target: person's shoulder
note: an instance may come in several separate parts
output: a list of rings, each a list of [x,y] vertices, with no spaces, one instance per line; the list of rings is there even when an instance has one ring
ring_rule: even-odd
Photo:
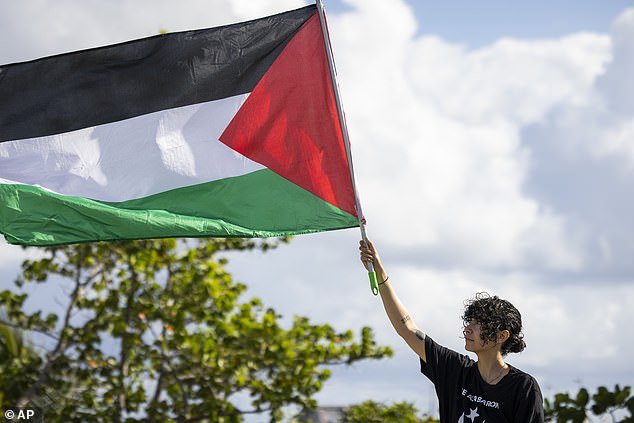
[[[459,362],[462,366],[470,366],[475,364],[476,362],[468,356],[460,353],[452,349],[438,343],[432,339],[429,335],[425,334],[426,351],[428,355],[434,355],[438,357],[443,357],[447,360],[455,360]]]
[[[420,359],[420,371],[430,379],[435,384],[440,383],[444,383],[448,380],[455,380],[466,371],[470,371],[471,367],[475,366],[475,362],[470,358],[442,345],[437,343],[430,337],[426,333],[424,343],[425,341],[426,356],[425,360]]]
[[[509,367],[509,375],[511,375],[516,378],[520,379],[531,380],[535,380],[533,376],[526,372],[508,363],[507,364]]]
[[[505,386],[506,392],[514,397],[514,409],[515,421],[542,423],[544,422],[543,396],[537,380],[531,375],[512,366],[508,375],[512,377],[508,381],[513,384]]]
[[[536,390],[540,392],[539,385],[537,381],[533,376],[526,372],[520,369],[509,364],[510,369],[507,376],[509,380],[513,381],[514,383],[522,385],[524,389],[532,389]]]

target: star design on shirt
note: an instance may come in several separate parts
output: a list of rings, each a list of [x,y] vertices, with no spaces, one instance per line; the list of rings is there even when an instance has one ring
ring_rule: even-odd
[[[471,422],[474,422],[476,417],[480,416],[479,415],[477,412],[477,406],[476,409],[470,409],[470,413],[467,415],[465,416],[468,417],[470,420],[471,418]]]

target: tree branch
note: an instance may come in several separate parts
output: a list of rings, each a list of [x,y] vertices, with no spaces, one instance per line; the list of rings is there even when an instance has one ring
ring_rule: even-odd
[[[50,353],[46,354],[46,361],[44,366],[35,382],[22,396],[17,402],[17,408],[25,408],[39,389],[48,379],[51,368],[63,353],[71,344],[68,333],[70,326],[70,320],[74,309],[77,303],[82,285],[81,282],[83,255],[81,253],[76,267],[75,284],[69,303],[65,312],[64,320],[56,346]]]
[[[273,410],[273,407],[269,407],[265,408],[258,408],[253,410],[243,411],[236,408],[234,411],[227,413],[219,413],[214,417],[227,417],[240,415],[253,414],[259,414],[267,412]],[[202,415],[198,416],[191,417],[183,421],[185,423],[194,423],[203,420],[209,419],[209,415]]]
[[[164,371],[175,380],[179,388],[185,411],[185,415],[189,415],[189,398],[185,388],[183,379],[176,373],[174,365],[165,345],[165,340],[167,333],[167,329],[165,324],[162,324],[161,333],[161,339],[159,351],[161,357],[159,377],[153,399],[150,403],[149,410],[153,409],[152,405],[158,403],[158,400],[163,389]],[[173,273],[171,265],[168,265],[168,272],[165,290],[165,292],[168,292],[172,284],[171,277]],[[148,328],[155,340],[159,340],[159,337],[149,323]]]
[[[121,353],[119,366],[118,385],[119,390],[115,407],[116,412],[115,421],[119,422],[123,422],[123,413],[126,408],[127,396],[125,381],[129,372],[129,352],[130,334],[126,328],[130,328],[132,306],[139,284],[138,276],[129,255],[127,261],[131,274],[131,284],[126,298],[125,309],[123,319],[125,330],[121,338]]]
[[[56,336],[46,331],[32,328],[24,328],[20,326],[4,320],[0,319],[0,324],[24,331],[36,332],[51,338],[57,341],[59,341],[59,337]]]
[[[158,403],[160,396],[161,393],[163,388],[162,387],[164,375],[164,370],[166,370],[161,361],[160,369],[159,370],[157,383],[154,394],[149,404],[148,409],[151,410],[155,408]]]

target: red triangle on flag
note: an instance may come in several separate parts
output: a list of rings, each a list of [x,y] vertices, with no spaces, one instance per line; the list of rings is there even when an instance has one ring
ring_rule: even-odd
[[[220,141],[248,158],[265,166],[274,172],[342,210],[356,216],[354,194],[340,126],[319,18],[315,13],[289,42],[281,53],[253,90],[220,137]]]

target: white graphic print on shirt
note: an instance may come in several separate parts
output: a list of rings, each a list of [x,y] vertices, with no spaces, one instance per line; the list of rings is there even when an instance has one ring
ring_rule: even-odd
[[[468,399],[472,402],[479,404],[481,404],[487,407],[498,409],[500,408],[500,406],[499,402],[487,400],[479,396],[470,394],[467,390],[463,388],[462,391],[462,396],[466,397]]]
[[[474,409],[470,409],[470,413],[466,416],[465,413],[462,414],[457,423],[466,423],[465,421],[465,417],[469,419],[471,423],[475,423],[476,421],[476,417],[479,417],[479,414],[477,412],[478,408],[477,407]],[[485,423],[484,419],[481,423]]]

